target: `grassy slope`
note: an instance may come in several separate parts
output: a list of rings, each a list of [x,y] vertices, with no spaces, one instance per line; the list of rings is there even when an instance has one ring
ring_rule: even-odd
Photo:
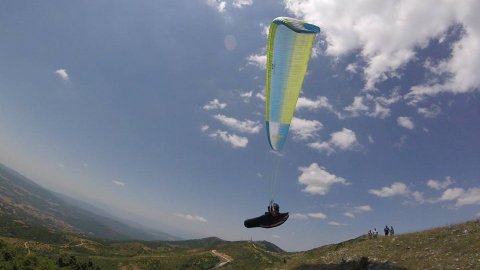
[[[405,234],[393,237],[380,237],[376,239],[370,239],[363,237],[337,244],[322,247],[293,255],[288,268],[309,269],[305,266],[340,266],[344,262],[355,261],[359,262],[362,257],[367,257],[371,263],[378,266],[382,265],[387,269],[425,269],[480,269],[480,225],[477,221],[432,229],[420,232]]]
[[[337,244],[325,246],[305,252],[290,253],[269,251],[261,242],[253,242],[244,241],[230,242],[215,238],[175,242],[115,241],[105,241],[89,239],[74,234],[62,233],[50,233],[50,238],[61,241],[46,241],[42,237],[31,238],[32,234],[18,234],[13,237],[0,237],[3,246],[0,250],[0,269],[12,269],[1,267],[16,260],[18,267],[28,259],[31,263],[37,261],[38,266],[32,266],[27,269],[76,269],[69,266],[60,267],[58,262],[63,253],[64,261],[68,261],[71,256],[75,256],[77,263],[86,265],[90,262],[95,267],[85,269],[142,269],[209,269],[221,262],[210,250],[216,250],[230,257],[234,260],[221,268],[226,269],[398,269],[480,269],[480,223],[471,222],[391,237],[380,237],[376,239],[369,239],[362,237]],[[6,249],[16,256],[7,263],[4,258]],[[31,228],[36,231],[41,232],[40,228]],[[42,264],[50,267],[40,268]]]

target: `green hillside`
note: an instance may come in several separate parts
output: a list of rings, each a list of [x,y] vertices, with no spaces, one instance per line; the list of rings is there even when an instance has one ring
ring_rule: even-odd
[[[108,241],[96,240],[69,233],[48,232],[49,237],[37,236],[46,232],[44,228],[26,225],[22,231],[18,231],[15,236],[0,236],[0,269],[211,269],[216,267],[224,269],[398,269],[480,269],[480,225],[477,220],[470,222],[390,237],[380,237],[376,239],[369,239],[364,236],[337,244],[329,245],[303,252],[287,253],[267,242],[233,241],[225,241],[218,238],[211,238],[183,241]],[[1,228],[6,220],[2,219]]]

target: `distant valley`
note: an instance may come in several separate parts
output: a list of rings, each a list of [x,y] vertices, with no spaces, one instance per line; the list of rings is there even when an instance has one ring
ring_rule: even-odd
[[[49,191],[17,172],[3,165],[0,165],[0,213],[5,216],[9,216],[28,224],[42,226],[52,230],[77,233],[87,236],[92,237],[114,240],[139,239],[140,240],[179,240],[180,238],[158,231],[135,227],[107,214],[106,211],[96,208],[84,202],[59,194]]]

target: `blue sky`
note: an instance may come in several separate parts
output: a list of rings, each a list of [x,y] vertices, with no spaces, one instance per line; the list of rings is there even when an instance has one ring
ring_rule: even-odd
[[[478,1],[312,1],[199,0],[195,1],[51,1],[45,2],[5,1],[0,11],[0,161],[47,187],[106,208],[115,214],[185,238],[215,235],[228,240],[266,239],[288,250],[303,250],[355,237],[372,229],[392,225],[401,233],[468,220],[480,216],[480,192],[480,126],[480,76],[480,21],[474,12],[480,8]],[[264,129],[264,97],[266,33],[270,22],[279,15],[303,19],[320,27],[285,151],[281,157],[270,151]],[[269,230],[243,228],[243,220],[262,214],[273,194],[283,211],[291,212],[290,220],[280,227]],[[272,190],[271,183],[274,172],[277,180]]]

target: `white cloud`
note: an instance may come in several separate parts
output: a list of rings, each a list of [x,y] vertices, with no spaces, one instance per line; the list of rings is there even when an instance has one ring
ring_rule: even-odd
[[[222,103],[217,99],[213,99],[213,100],[209,102],[205,105],[203,107],[204,111],[205,110],[224,109],[227,105],[226,103]]]
[[[292,120],[290,130],[292,131],[293,135],[293,139],[300,140],[306,140],[318,137],[318,131],[322,129],[323,125],[322,123],[316,120],[312,120],[302,119],[294,117]]]
[[[65,81],[69,81],[69,76],[66,70],[67,69],[59,69],[55,71],[55,75],[56,73],[61,79]]]
[[[468,1],[458,2],[452,1],[452,10],[455,14],[455,23],[461,24],[463,32],[459,40],[453,44],[451,54],[449,58],[439,62],[436,66],[434,74],[441,78],[447,78],[442,82],[435,82],[422,84],[412,87],[408,96],[411,100],[412,105],[418,102],[428,96],[433,96],[442,93],[451,93],[456,94],[477,91],[480,89],[480,79],[478,75],[478,71],[480,67],[480,62],[476,59],[480,59],[480,25],[476,11],[480,9],[480,3],[477,1]]]
[[[296,108],[297,110],[308,109],[306,110],[316,111],[321,109],[325,109],[333,113],[339,118],[343,118],[343,117],[340,113],[335,110],[333,106],[329,101],[327,97],[323,96],[318,96],[316,99],[312,100],[302,96],[300,97],[299,97],[297,101]]]
[[[116,180],[112,180],[111,182],[116,185],[124,187],[125,186],[127,185],[124,183],[124,182]]]
[[[325,213],[318,212],[316,213],[308,213],[307,215],[312,218],[321,219],[322,219],[322,220],[327,218],[327,215],[323,214]]]
[[[372,136],[370,135],[368,135],[368,139],[371,144],[373,144],[375,142]]]
[[[317,142],[309,143],[308,146],[313,149],[326,153],[328,155],[329,155],[335,152],[335,149],[328,143],[330,142]]]
[[[331,139],[327,142],[317,142],[309,143],[308,146],[321,152],[325,152],[328,155],[334,152],[336,148],[344,151],[348,150],[352,150],[359,145],[356,136],[355,132],[349,129],[344,128],[340,131],[338,131],[331,134]]]
[[[402,100],[402,97],[399,93],[399,89],[395,87],[388,96],[374,96],[370,93],[372,92],[366,93],[364,91],[363,95],[358,96],[354,97],[352,104],[344,108],[344,111],[349,112],[348,117],[357,117],[363,115],[369,116],[370,117],[384,119],[390,116],[391,111],[389,107],[394,104]]]
[[[354,207],[349,211],[345,213],[344,212],[344,216],[350,217],[351,218],[355,218],[356,213],[357,214],[361,214],[363,213],[372,211],[372,209],[370,205],[359,205]]]
[[[327,223],[330,224],[328,225],[340,227],[341,226],[347,226],[347,224],[345,223],[340,223],[335,221],[331,221]]]
[[[370,205],[362,205],[354,207],[354,210],[352,210],[356,213],[360,213],[373,211],[372,210],[372,209]]]
[[[265,89],[261,89],[263,90],[259,92],[254,96],[257,98],[263,101],[267,100],[266,99],[265,94]]]
[[[234,0],[233,2],[233,6],[237,7],[238,8],[243,8],[245,6],[251,6],[253,4],[253,0]]]
[[[422,193],[418,191],[413,191],[408,188],[407,185],[401,182],[395,182],[389,187],[383,187],[380,189],[370,189],[369,192],[370,193],[379,197],[381,197],[386,198],[384,197],[402,196],[408,198],[408,199],[418,203],[423,203],[426,201],[423,197],[423,193]],[[412,203],[407,201],[406,203]]]
[[[257,67],[263,70],[267,69],[266,68],[267,57],[266,55],[254,54],[247,57],[247,61],[248,65],[252,65]]]
[[[383,188],[377,190],[375,189],[370,189],[369,192],[370,193],[380,197],[390,197],[398,195],[406,196],[411,193],[406,185],[406,184],[399,182],[395,182],[389,187],[381,187]]]
[[[439,201],[448,201],[457,199],[465,193],[465,190],[462,188],[450,188],[446,190],[445,190],[442,195],[439,199]]]
[[[407,129],[414,129],[415,127],[414,123],[412,121],[409,117],[405,117],[401,116],[397,118],[397,123],[398,125]]]
[[[364,104],[363,103],[363,97],[361,96],[355,96],[352,104],[344,108],[345,111],[350,112],[353,117],[359,116],[360,114],[361,113],[369,110],[369,107]]]
[[[298,220],[307,220],[308,218],[309,217],[305,214],[299,213],[293,213],[293,214],[289,216],[292,218]]]
[[[332,185],[339,183],[346,185],[350,184],[343,178],[337,176],[326,171],[325,167],[319,167],[317,163],[313,163],[307,167],[299,167],[299,170],[302,172],[298,179],[299,183],[307,186],[302,190],[307,193],[314,194],[325,195],[330,189]]]
[[[253,95],[253,91],[250,91],[246,92],[242,92],[241,91],[240,96],[246,104],[247,103],[248,103],[252,97]]]
[[[384,119],[390,116],[390,114],[391,110],[389,108],[382,106],[379,102],[375,102],[375,104],[374,111],[369,113],[368,115],[372,117],[377,118]]]
[[[475,204],[479,204],[480,206],[480,188],[470,188],[457,199],[456,206],[470,205]]]
[[[429,108],[423,107],[417,109],[418,113],[422,115],[426,118],[434,118],[438,116],[441,112],[441,108],[437,105],[431,105]]]
[[[226,1],[216,0],[207,0],[207,4],[210,6],[215,8],[218,12],[222,13],[226,11]]]
[[[357,142],[355,132],[349,129],[343,128],[341,131],[335,132],[331,134],[331,138],[330,143],[331,144],[338,148],[342,150],[347,150],[352,148]]]
[[[345,70],[353,74],[356,74],[357,73],[358,65],[354,63],[349,63],[351,64],[348,64]]]
[[[224,115],[219,114],[212,116],[223,124],[231,128],[240,132],[252,134],[254,134],[259,132],[262,126],[258,121],[254,121],[248,120],[241,121],[234,118],[228,117]]]
[[[230,134],[226,131],[216,130],[216,131],[206,134],[210,137],[216,139],[220,139],[220,140],[230,144],[233,148],[244,148],[247,146],[248,142],[248,138],[239,136],[235,134]]]
[[[204,132],[206,132],[209,128],[209,126],[207,125],[202,125],[201,127],[201,131]]]
[[[195,215],[188,214],[176,213],[175,216],[186,220],[197,222],[208,223],[207,219],[203,217]]]
[[[412,94],[417,96],[426,95],[431,95],[441,92],[463,92],[472,91],[479,88],[480,78],[477,74],[480,67],[480,48],[480,25],[476,11],[480,9],[480,1],[445,1],[427,0],[419,2],[406,0],[394,1],[372,0],[368,1],[354,0],[333,1],[323,0],[284,0],[286,8],[296,16],[318,25],[322,30],[328,44],[326,54],[337,57],[358,51],[366,65],[364,72],[366,82],[365,89],[373,89],[376,83],[392,77],[400,77],[399,70],[412,60],[416,59],[416,49],[427,47],[431,40],[442,38],[451,27],[458,24],[462,25],[465,32],[454,45],[451,57],[439,64],[445,72],[452,76],[443,84],[423,85],[412,88]]]
[[[447,188],[449,186],[455,182],[451,176],[447,176],[443,182],[432,179],[431,179],[427,181],[427,186],[433,189],[440,190]]]
[[[479,204],[480,206],[480,188],[476,187],[474,188],[470,188],[466,190],[462,188],[450,188],[444,191],[442,195],[436,202],[449,201],[455,200],[456,202],[456,206],[458,207],[466,205]]]

